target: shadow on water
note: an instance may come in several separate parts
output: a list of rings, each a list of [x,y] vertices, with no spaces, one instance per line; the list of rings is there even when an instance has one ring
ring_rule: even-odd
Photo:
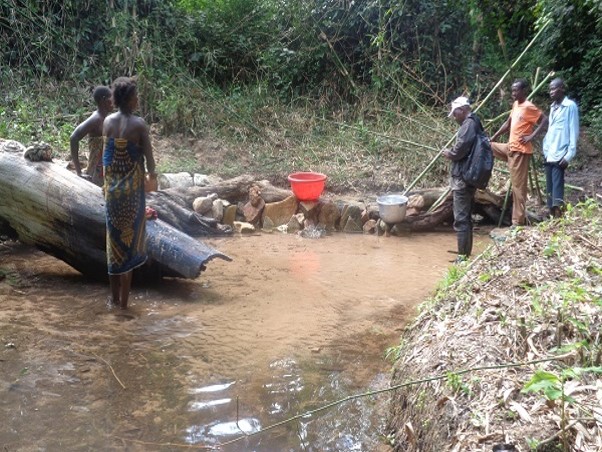
[[[357,398],[290,422],[283,421],[348,396],[387,387],[389,366],[383,359],[384,349],[397,343],[403,325],[413,317],[415,305],[429,295],[446,270],[454,242],[453,234],[435,234],[396,238],[340,235],[313,240],[281,235],[264,235],[207,240],[211,245],[234,258],[233,262],[213,261],[197,281],[168,280],[135,285],[128,312],[106,310],[107,285],[85,279],[64,264],[29,248],[2,254],[1,266],[19,275],[20,282],[0,281],[0,393],[0,413],[5,421],[0,424],[0,443],[10,450],[74,450],[95,448],[114,450],[176,450],[194,446],[216,446],[279,423],[283,425],[223,446],[220,451],[375,451],[382,447],[388,395]]]

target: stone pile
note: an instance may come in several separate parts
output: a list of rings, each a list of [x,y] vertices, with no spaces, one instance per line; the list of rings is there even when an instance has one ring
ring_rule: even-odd
[[[257,231],[270,232],[297,233],[305,237],[313,238],[320,237],[327,233],[336,232],[377,234],[401,233],[399,226],[387,225],[379,219],[377,203],[366,203],[359,201],[348,201],[340,199],[332,199],[325,196],[316,201],[299,201],[293,194],[279,201],[266,203],[258,186],[254,185],[249,188],[247,201],[237,202],[219,198],[215,193],[194,199],[192,207],[195,212],[230,226],[238,233],[248,233]]]
[[[181,173],[169,174],[159,174],[159,189],[179,194],[187,208],[206,218],[231,227],[235,232],[251,232],[255,231],[297,233],[305,237],[317,237],[333,232],[359,233],[385,235],[406,235],[410,232],[431,230],[441,224],[449,224],[453,217],[451,197],[432,213],[428,210],[445,192],[444,188],[418,190],[408,195],[408,202],[404,221],[397,224],[389,224],[381,221],[376,196],[357,200],[345,199],[324,195],[314,202],[299,201],[290,190],[275,187],[267,181],[259,181],[247,175],[225,180],[218,177],[199,174]]]

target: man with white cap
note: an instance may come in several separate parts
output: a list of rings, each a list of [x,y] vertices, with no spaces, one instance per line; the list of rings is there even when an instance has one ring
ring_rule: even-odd
[[[512,199],[513,203],[512,214],[512,226],[518,226],[524,225],[526,221],[526,203],[527,199],[529,162],[532,154],[532,141],[547,125],[548,120],[546,115],[532,103],[527,100],[528,88],[527,82],[521,78],[512,83],[511,92],[514,102],[510,115],[501,127],[491,138],[491,146],[495,157],[507,162],[512,186]],[[497,137],[509,131],[508,143],[495,143]]]
[[[469,257],[472,251],[473,233],[472,212],[473,200],[476,188],[466,183],[462,176],[462,170],[466,159],[469,155],[477,139],[477,134],[483,129],[478,117],[471,112],[470,104],[467,97],[462,96],[455,99],[451,104],[451,110],[448,117],[453,117],[460,126],[455,145],[450,149],[442,150],[444,156],[452,161],[451,178],[450,184],[453,196],[454,229],[457,234],[458,256],[455,262],[460,262]]]

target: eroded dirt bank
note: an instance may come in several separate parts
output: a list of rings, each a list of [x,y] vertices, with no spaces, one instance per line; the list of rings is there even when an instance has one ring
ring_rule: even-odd
[[[564,219],[546,222],[534,227],[509,232],[506,241],[492,248],[431,301],[404,336],[400,357],[395,366],[394,385],[434,376],[432,381],[398,391],[393,400],[391,426],[396,451],[491,451],[495,445],[510,444],[501,450],[532,450],[599,451],[602,447],[602,353],[600,331],[602,324],[602,208],[591,200],[587,205],[570,211]],[[469,370],[483,367],[492,367],[487,370]],[[517,366],[512,363],[533,363]]]

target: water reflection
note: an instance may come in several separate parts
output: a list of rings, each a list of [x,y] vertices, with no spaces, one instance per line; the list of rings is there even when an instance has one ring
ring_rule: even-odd
[[[196,388],[190,389],[190,393],[195,394],[212,392],[216,392],[223,391],[229,388],[236,383],[234,381],[226,383],[212,385]]]
[[[232,401],[229,397],[224,399],[219,399],[210,401],[202,402],[193,402],[190,406],[189,411],[198,411],[214,407],[221,405],[228,404]]]
[[[319,273],[321,265],[320,255],[316,252],[311,250],[305,249],[306,250],[296,251],[290,254],[289,261],[289,266],[291,274],[296,278],[300,280],[308,280]]]
[[[187,428],[186,442],[190,444],[199,444],[199,443],[216,445],[223,441],[225,437],[237,436],[256,432],[261,429],[261,424],[259,420],[254,418],[244,418],[237,421],[221,422],[219,421],[205,425],[198,425]]]
[[[57,265],[54,259],[42,256],[15,256],[3,266],[17,263],[37,278],[34,284],[22,287],[23,295],[0,282],[0,295],[3,299],[0,329],[16,349],[0,348],[0,381],[13,382],[0,399],[0,410],[7,420],[0,427],[0,444],[12,446],[11,450],[81,450],[83,444],[94,450],[162,450],[137,448],[136,444],[187,444],[189,448],[227,443],[242,436],[242,440],[222,448],[223,452],[377,451],[383,430],[386,395],[352,400],[291,422],[283,421],[352,395],[387,386],[389,364],[382,359],[383,350],[397,342],[400,328],[413,314],[413,306],[427,297],[449,264],[447,252],[455,237],[439,235],[406,239],[336,235],[315,241],[277,235],[214,240],[213,246],[234,258],[233,262],[213,261],[197,282],[165,280],[155,287],[133,287],[133,322],[116,321],[116,314],[103,308],[108,288],[69,277],[44,276],[44,271]],[[245,436],[278,423],[284,423],[259,435]],[[120,386],[116,376],[126,384],[127,391]]]
[[[275,415],[288,413],[296,407],[296,398],[295,394],[300,393],[304,388],[303,379],[301,375],[301,371],[295,360],[288,358],[275,361],[269,365],[271,380],[262,386],[266,392],[265,400],[269,415]]]

